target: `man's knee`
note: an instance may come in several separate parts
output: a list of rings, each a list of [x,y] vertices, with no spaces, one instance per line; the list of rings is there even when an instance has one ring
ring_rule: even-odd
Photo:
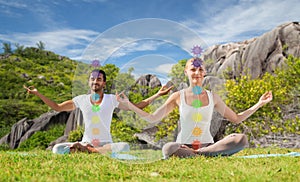
[[[111,149],[113,153],[118,152],[126,152],[130,150],[130,147],[128,143],[124,142],[120,142],[116,143],[109,144],[111,145]]]
[[[70,152],[70,146],[61,144],[57,144],[53,146],[52,151],[53,153],[58,154],[69,154]]]

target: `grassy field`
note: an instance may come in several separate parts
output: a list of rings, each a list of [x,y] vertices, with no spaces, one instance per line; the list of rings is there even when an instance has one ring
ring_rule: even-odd
[[[0,181],[96,181],[294,181],[300,181],[300,157],[273,157],[249,159],[236,157],[239,156],[257,154],[270,154],[296,152],[300,152],[300,149],[259,148],[256,149],[246,149],[236,155],[229,157],[219,157],[211,158],[203,157],[184,159],[173,158],[166,160],[156,160],[152,159],[148,162],[143,160],[132,162],[119,160],[97,154],[90,154],[80,153],[69,155],[56,155],[48,151],[17,152],[11,151],[0,151]]]

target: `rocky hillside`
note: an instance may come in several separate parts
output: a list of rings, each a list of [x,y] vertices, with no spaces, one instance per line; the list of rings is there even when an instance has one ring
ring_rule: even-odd
[[[261,36],[240,42],[223,44],[211,46],[203,53],[203,57],[206,61],[208,74],[211,76],[221,78],[226,74],[230,78],[234,78],[238,77],[242,74],[250,74],[254,78],[260,77],[266,72],[272,73],[274,69],[284,64],[284,59],[291,55],[295,57],[300,57],[300,26],[299,22],[288,22],[290,23],[283,24],[266,33]],[[207,78],[211,79],[213,78],[209,77]]]

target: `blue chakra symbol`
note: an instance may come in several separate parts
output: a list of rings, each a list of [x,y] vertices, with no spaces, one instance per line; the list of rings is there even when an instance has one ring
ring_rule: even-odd
[[[98,101],[100,99],[100,95],[96,93],[95,93],[91,95],[92,100],[94,101]]]

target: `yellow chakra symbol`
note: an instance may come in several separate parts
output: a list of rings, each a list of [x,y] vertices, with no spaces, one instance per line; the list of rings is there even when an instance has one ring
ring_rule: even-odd
[[[97,116],[92,116],[91,120],[93,124],[96,124],[100,122],[100,118]]]
[[[92,134],[95,135],[99,135],[100,134],[100,130],[97,128],[93,128],[92,130]]]
[[[197,127],[195,127],[192,132],[193,136],[199,136],[203,133],[202,132],[201,128]]]
[[[200,122],[202,119],[202,115],[199,113],[194,113],[192,116],[192,120],[195,122]]]

